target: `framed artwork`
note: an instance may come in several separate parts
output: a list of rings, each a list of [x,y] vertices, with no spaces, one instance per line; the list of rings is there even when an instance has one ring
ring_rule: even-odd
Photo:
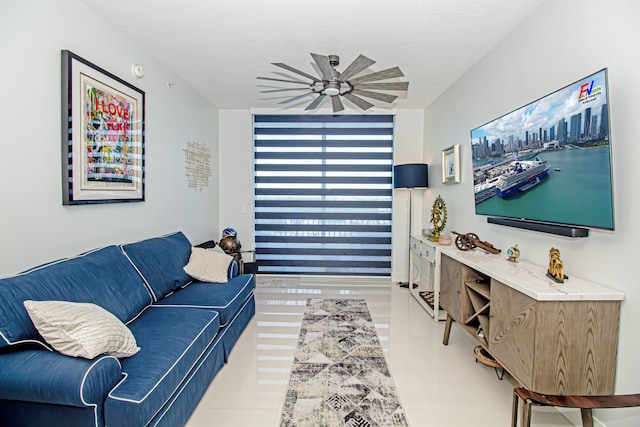
[[[145,93],[127,82],[67,50],[62,50],[62,181],[63,205],[91,204],[144,201],[145,146],[144,141],[144,113]]]
[[[458,143],[443,150],[442,151],[442,162],[443,166],[442,173],[442,182],[446,184],[456,183],[460,183],[459,147]]]

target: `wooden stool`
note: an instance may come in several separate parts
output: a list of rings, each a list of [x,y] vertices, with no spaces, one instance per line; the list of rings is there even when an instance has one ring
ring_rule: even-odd
[[[552,395],[545,395],[534,392],[521,387],[514,388],[512,419],[512,427],[517,427],[518,400],[522,398],[523,404],[521,427],[530,427],[531,419],[531,409],[532,405],[577,408],[581,409],[583,427],[593,427],[592,413],[592,409],[597,408],[614,408],[633,407],[640,406],[640,394],[597,396],[574,396]]]

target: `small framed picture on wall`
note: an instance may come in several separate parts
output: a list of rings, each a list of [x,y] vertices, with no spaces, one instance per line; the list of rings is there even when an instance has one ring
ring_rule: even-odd
[[[459,144],[455,144],[443,150],[442,151],[442,182],[446,184],[459,183],[460,181],[460,177]]]

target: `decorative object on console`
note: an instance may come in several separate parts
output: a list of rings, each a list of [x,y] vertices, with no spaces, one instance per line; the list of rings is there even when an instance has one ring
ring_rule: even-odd
[[[461,182],[460,181],[459,148],[459,144],[455,144],[443,150],[442,151],[442,182],[446,184],[457,183]]]
[[[507,252],[508,257],[507,260],[513,262],[517,262],[517,260],[520,256],[520,250],[518,249],[518,245],[516,244],[508,249]]]
[[[405,76],[398,67],[391,68],[356,77],[360,73],[376,62],[360,54],[341,74],[334,68],[341,62],[338,55],[322,55],[310,53],[320,72],[320,77],[314,76],[282,63],[271,63],[276,66],[304,77],[311,82],[263,77],[257,77],[257,79],[296,84],[304,86],[297,88],[279,88],[260,91],[264,93],[269,93],[302,90],[306,93],[279,102],[285,104],[298,101],[308,96],[317,96],[304,110],[314,110],[326,99],[330,97],[334,114],[343,110],[344,106],[340,98],[344,98],[363,110],[367,110],[375,105],[360,97],[360,96],[389,103],[393,103],[398,96],[376,91],[378,90],[393,91],[407,91],[409,82],[397,82],[371,83],[375,81],[392,79]]]
[[[569,277],[564,274],[564,270],[563,263],[560,258],[560,251],[557,249],[552,247],[549,252],[549,264],[547,272],[547,276],[554,280],[554,281],[558,283],[562,283]]]
[[[211,158],[211,150],[207,145],[198,141],[187,141],[187,148],[183,149],[185,156],[185,174],[187,178],[187,184],[189,188],[193,188],[202,192],[202,189],[208,187],[209,177],[212,175],[210,162]]]
[[[491,253],[496,254],[500,253],[502,251],[496,248],[489,242],[480,240],[477,234],[473,233],[462,234],[455,231],[451,231],[457,235],[455,242],[458,249],[465,251],[478,247]]]
[[[440,195],[438,195],[432,207],[431,216],[430,222],[433,223],[433,242],[439,242],[441,232],[443,231],[446,225],[447,217],[447,212],[446,205],[444,201]]]
[[[442,245],[450,245],[452,241],[452,239],[450,235],[441,235],[439,239],[439,243]]]
[[[91,204],[144,201],[145,148],[144,143],[144,115],[145,93],[127,82],[67,50],[62,50],[62,139],[62,185],[63,205]]]
[[[411,164],[402,164],[394,166],[394,176],[393,181],[394,185],[394,189],[407,189],[409,193],[408,196],[408,231],[409,241],[411,236],[412,216],[412,196],[413,190],[428,188],[428,164],[413,163]],[[399,286],[409,288],[409,280],[406,282],[400,282]],[[408,275],[411,269],[410,262],[410,258],[408,255]],[[410,247],[408,243],[406,247]]]
[[[422,236],[427,238],[431,241],[434,241],[434,237],[433,230],[431,229],[426,229],[426,228],[422,230]]]

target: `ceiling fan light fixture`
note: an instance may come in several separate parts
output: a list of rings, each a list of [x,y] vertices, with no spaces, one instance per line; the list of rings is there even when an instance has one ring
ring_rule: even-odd
[[[257,77],[257,79],[295,84],[308,85],[308,93],[286,99],[279,104],[285,104],[296,102],[306,96],[316,96],[314,100],[306,107],[305,111],[317,109],[327,98],[331,98],[332,112],[337,113],[345,109],[341,98],[345,98],[356,106],[365,111],[371,108],[375,105],[361,97],[378,100],[389,104],[395,101],[397,96],[377,91],[407,91],[409,83],[396,81],[392,82],[377,82],[381,80],[393,79],[404,76],[399,67],[395,67],[380,71],[361,75],[367,69],[376,62],[361,54],[354,60],[341,72],[334,68],[340,64],[340,58],[336,55],[323,55],[311,53],[318,77],[282,63],[272,63],[272,64],[311,81],[307,83],[299,79],[295,80],[266,77]],[[262,92],[276,92],[293,90],[290,88],[279,88]],[[302,88],[293,88],[297,90],[305,90]]]
[[[339,95],[340,91],[340,84],[336,82],[329,82],[325,84],[324,88],[324,92],[326,95],[333,96]]]

